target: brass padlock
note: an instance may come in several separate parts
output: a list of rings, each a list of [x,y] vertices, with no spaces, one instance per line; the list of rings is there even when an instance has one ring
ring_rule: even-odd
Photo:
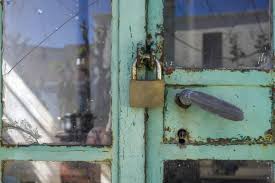
[[[157,77],[156,80],[137,80],[137,60],[133,63],[132,70],[132,78],[130,82],[130,106],[133,107],[143,107],[141,108],[147,107],[149,108],[163,106],[164,100],[164,90],[165,85],[163,79],[162,81],[162,76],[161,65],[157,59],[154,59],[156,67],[156,73]]]

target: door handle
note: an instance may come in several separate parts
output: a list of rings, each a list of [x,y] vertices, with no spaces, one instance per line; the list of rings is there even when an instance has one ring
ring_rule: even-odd
[[[192,104],[195,104],[204,110],[210,112],[226,119],[228,119],[234,121],[241,121],[244,119],[244,115],[242,110],[234,105],[227,102],[223,100],[205,93],[188,89],[185,89],[178,93],[176,95],[175,101],[180,107],[187,108]]]

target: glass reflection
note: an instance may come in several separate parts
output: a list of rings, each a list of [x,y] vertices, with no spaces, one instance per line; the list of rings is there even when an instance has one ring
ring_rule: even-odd
[[[191,160],[184,161],[180,160],[176,160],[172,161],[166,161],[164,164],[164,183],[273,183],[273,166],[272,162],[266,161],[258,161],[236,160],[197,160],[199,161]]]
[[[97,163],[79,162],[56,162],[34,161],[7,161],[2,165],[4,165],[3,174],[3,182],[6,183],[68,183],[111,183],[111,172],[109,164],[100,163],[102,164]]]
[[[167,0],[165,3],[164,15],[165,59],[168,64],[173,63],[178,66],[186,68],[221,68],[236,69],[240,68],[263,69],[272,69],[271,52],[271,0],[181,0]]]
[[[111,41],[111,0],[52,0],[42,1],[32,0],[26,1],[14,0],[4,2],[4,12],[3,63],[4,93],[3,98],[5,102],[3,119],[4,123],[3,134],[4,144],[26,144],[37,143],[60,144],[70,144],[111,145],[111,113],[110,109],[111,101],[110,89]]]

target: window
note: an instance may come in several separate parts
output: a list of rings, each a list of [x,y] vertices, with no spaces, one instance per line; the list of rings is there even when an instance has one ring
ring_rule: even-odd
[[[218,68],[222,67],[222,33],[207,33],[203,34],[203,68]]]
[[[84,0],[70,1],[55,0],[39,1],[33,0],[25,1],[16,0],[4,2],[4,11],[3,64],[3,101],[3,136],[4,144],[14,144],[24,145],[36,143],[41,144],[64,145],[111,145],[111,137],[111,67],[111,1]]]

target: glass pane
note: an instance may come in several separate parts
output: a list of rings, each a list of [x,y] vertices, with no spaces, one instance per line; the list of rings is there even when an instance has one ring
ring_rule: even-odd
[[[42,143],[62,145],[67,144],[75,145],[79,144],[100,145],[111,145],[111,79],[111,0],[50,0],[44,1],[30,0],[26,1],[18,0],[4,1],[4,32],[3,45],[4,49],[3,60],[4,95],[3,136],[2,138],[5,144],[21,144]]]
[[[76,162],[56,162],[34,161],[6,161],[3,165],[3,183],[111,183],[111,172],[109,164],[101,163]]]
[[[272,14],[271,7],[271,0],[181,0],[165,0],[164,18],[165,62],[169,65],[174,64],[177,66],[185,68],[202,68],[213,69],[217,68],[234,69],[272,69],[272,64],[271,57],[272,53],[271,46],[271,20]]]
[[[258,161],[236,160],[197,160],[199,161],[191,160],[184,161],[178,160],[172,161],[166,161],[164,165],[164,183],[273,183],[273,164],[268,161]]]

